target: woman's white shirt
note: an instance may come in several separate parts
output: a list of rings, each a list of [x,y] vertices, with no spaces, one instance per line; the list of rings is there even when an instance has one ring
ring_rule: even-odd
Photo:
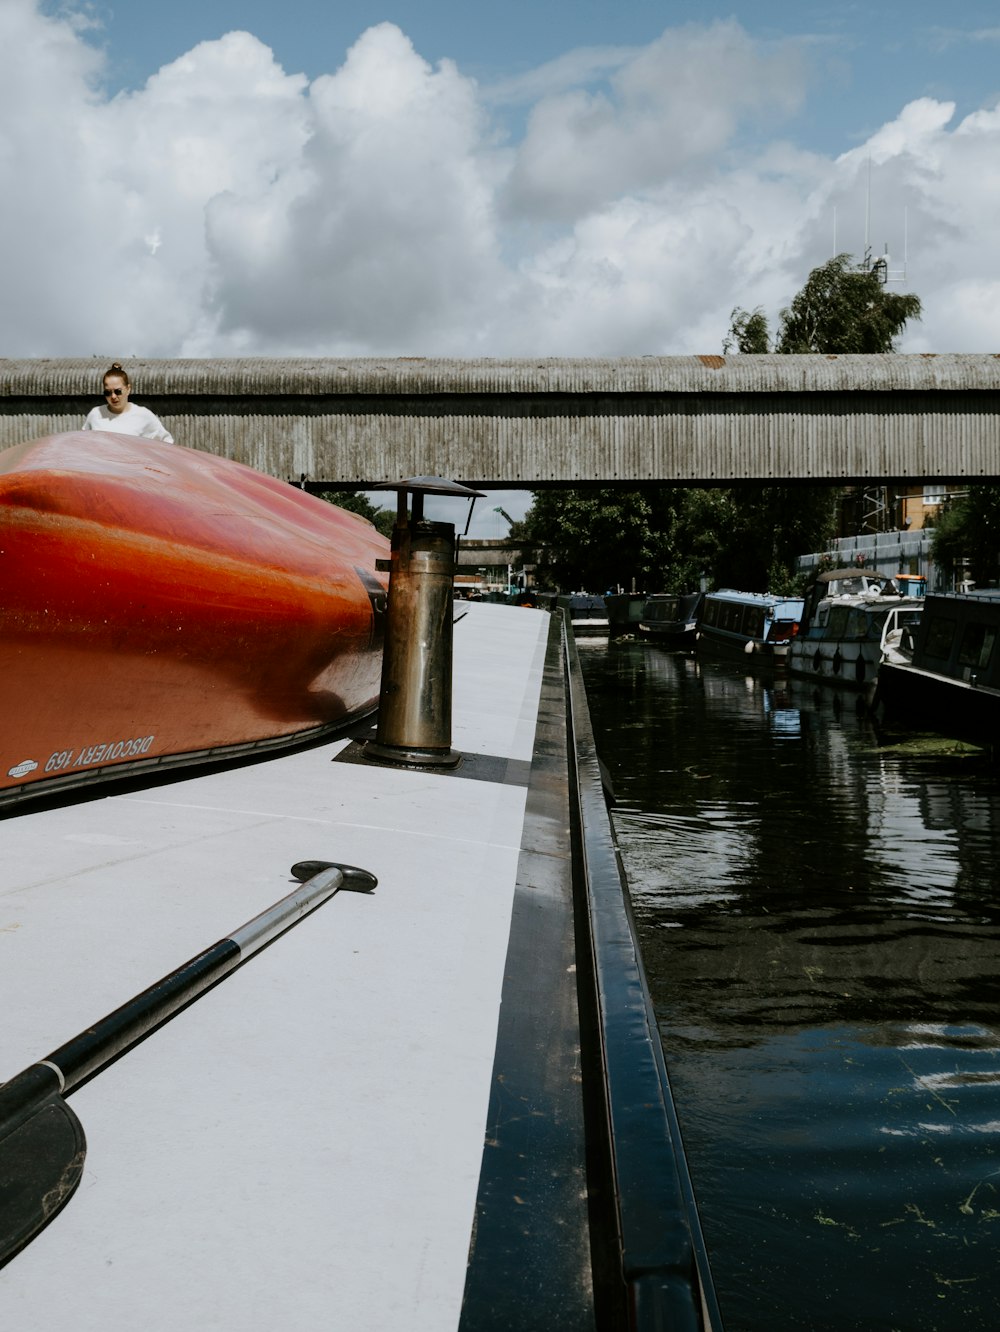
[[[120,413],[113,413],[104,405],[98,405],[89,412],[83,425],[83,429],[120,433],[174,443],[173,438],[155,415],[148,409],[130,402],[126,409]]]

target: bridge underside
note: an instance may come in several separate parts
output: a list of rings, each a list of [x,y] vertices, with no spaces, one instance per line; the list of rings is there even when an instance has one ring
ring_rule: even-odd
[[[242,461],[266,473],[314,485],[362,485],[421,475],[445,476],[484,486],[531,488],[549,483],[750,480],[975,479],[1000,475],[1000,358],[993,356],[714,357],[706,356],[588,361],[378,361],[360,360],[148,361],[129,364],[135,399],[159,415],[180,443]],[[77,429],[99,394],[102,366],[92,360],[0,362],[0,449],[37,436]]]

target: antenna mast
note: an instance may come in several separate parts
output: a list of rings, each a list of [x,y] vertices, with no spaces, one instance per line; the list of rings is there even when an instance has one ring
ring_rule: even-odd
[[[869,152],[867,163],[867,178],[866,193],[863,264],[866,270],[870,269],[871,265],[870,230],[871,202],[871,156]]]
[[[890,266],[888,243],[884,244],[883,253],[878,259],[873,259],[871,248],[871,193],[872,161],[869,153],[867,164],[863,267],[865,271],[875,273],[883,285],[892,282],[905,282],[907,275],[908,243],[908,209],[904,205],[904,252],[902,268],[893,270]]]

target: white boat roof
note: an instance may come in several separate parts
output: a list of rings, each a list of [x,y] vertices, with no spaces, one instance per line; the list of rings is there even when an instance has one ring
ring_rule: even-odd
[[[789,605],[802,607],[803,601],[802,597],[786,596],[781,594],[748,592],[727,588],[723,588],[705,593],[705,600],[723,600],[753,605],[773,606],[775,607]]]
[[[368,869],[380,880],[373,896],[341,892],[70,1097],[89,1140],[82,1183],[64,1211],[0,1272],[0,1325],[26,1332],[62,1326],[81,1332],[199,1328],[441,1332],[458,1327],[481,1163],[500,1001],[525,808],[527,766],[532,758],[549,616],[539,611],[473,603],[455,626],[453,747],[472,757],[453,776],[340,761],[347,738],[250,765],[19,814],[5,821],[0,916],[0,1079],[12,1076],[283,896],[292,886],[290,865],[305,858],[342,861]]]

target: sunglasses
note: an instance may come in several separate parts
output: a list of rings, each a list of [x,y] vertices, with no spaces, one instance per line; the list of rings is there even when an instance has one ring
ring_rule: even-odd
[[[105,397],[116,396],[122,395],[126,390],[122,388],[116,388],[112,389],[105,389],[103,392]]]

